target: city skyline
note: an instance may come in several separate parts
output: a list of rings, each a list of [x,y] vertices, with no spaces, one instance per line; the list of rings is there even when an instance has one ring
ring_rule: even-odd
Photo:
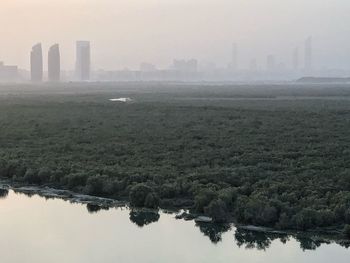
[[[219,0],[219,4],[211,0],[185,0],[174,1],[152,0],[146,1],[136,0],[130,1],[112,0],[57,0],[43,1],[5,0],[0,2],[0,21],[7,26],[0,29],[2,40],[0,44],[0,60],[23,69],[29,69],[29,63],[26,55],[30,46],[37,41],[42,42],[44,51],[53,43],[59,43],[62,51],[61,64],[63,70],[73,70],[75,65],[73,44],[78,39],[89,39],[94,45],[94,53],[92,53],[93,69],[115,70],[124,68],[137,69],[141,62],[148,62],[164,68],[170,65],[173,59],[189,59],[194,58],[205,63],[214,63],[220,67],[231,63],[231,47],[233,42],[237,43],[240,55],[237,62],[240,67],[248,68],[251,60],[256,59],[260,67],[268,54],[272,53],[285,64],[290,65],[291,52],[296,46],[300,46],[300,64],[303,63],[302,53],[304,38],[312,34],[314,42],[314,66],[320,68],[335,68],[350,69],[350,34],[346,25],[349,20],[348,11],[350,7],[350,2],[342,0],[306,1],[296,0],[286,0],[282,2],[274,0],[266,0],[262,2],[257,0]],[[25,31],[22,25],[26,25]]]
[[[313,48],[312,37],[310,36],[305,39],[304,44],[304,63],[300,65],[299,54],[300,50],[298,46],[293,49],[293,55],[290,63],[277,59],[275,54],[271,53],[266,55],[266,59],[271,61],[267,61],[265,66],[260,67],[260,70],[268,70],[277,69],[279,64],[289,65],[286,67],[291,70],[306,69],[304,70],[309,71],[313,69]],[[90,41],[76,41],[75,57],[75,67],[71,69],[62,69],[66,71],[72,70],[79,71],[79,64],[81,60],[85,57],[87,63],[87,71],[91,71],[91,60]],[[251,61],[254,60],[259,65],[257,58],[251,57],[246,66],[238,63],[239,52],[237,43],[233,43],[231,47],[231,60],[229,60],[227,64],[221,65],[220,64],[219,68],[226,68],[233,70],[245,70],[250,69]],[[171,63],[166,67],[161,68],[157,65],[152,63],[148,61],[140,61],[138,67],[138,68],[142,68],[141,64],[146,64],[151,65],[159,69],[171,69],[172,65]],[[186,60],[195,60],[199,63],[203,62],[193,57],[183,59],[177,58],[172,58],[173,62],[179,60],[177,61]],[[55,44],[49,48],[48,54],[53,47],[58,48],[58,55],[60,58],[59,44]],[[124,69],[128,68],[124,66],[119,69]],[[97,66],[97,70],[102,68]],[[263,64],[263,61],[260,61],[260,64]],[[85,56],[81,54],[85,52]]]
[[[44,58],[42,44],[39,43],[33,46],[30,55],[31,71],[30,69],[31,80],[35,82],[46,81],[56,82],[61,80],[61,72],[64,72],[64,76],[63,81],[115,80],[192,80],[228,80],[281,79],[289,79],[307,76],[321,76],[330,77],[334,76],[343,77],[348,75],[342,70],[334,71],[328,76],[326,72],[314,67],[314,53],[312,37],[310,36],[304,39],[304,46],[302,49],[297,45],[292,51],[291,61],[285,62],[273,53],[266,55],[265,62],[252,57],[247,65],[242,65],[238,63],[238,58],[242,56],[236,42],[232,43],[231,50],[231,61],[227,65],[221,66],[216,66],[215,63],[204,63],[195,58],[184,59],[174,58],[172,63],[168,67],[162,68],[157,65],[145,61],[140,63],[138,69],[129,69],[125,68],[118,70],[101,69],[97,70],[91,68],[91,51],[90,41],[76,41],[75,64],[75,68],[70,70],[62,69],[60,47],[58,43],[49,47],[47,60],[47,65],[43,64]],[[153,72],[155,73],[137,76],[137,71],[144,72]],[[303,50],[303,63],[300,63],[299,52]],[[19,75],[18,80],[26,80],[23,76],[23,69]],[[169,72],[176,71],[182,73],[175,75]],[[7,75],[3,68],[0,75]],[[12,67],[12,71],[14,70],[18,71],[17,67]],[[193,76],[186,73],[195,73]],[[92,77],[89,75],[93,73]]]

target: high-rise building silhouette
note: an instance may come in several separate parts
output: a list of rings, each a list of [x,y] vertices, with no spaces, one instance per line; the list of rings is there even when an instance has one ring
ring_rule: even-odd
[[[88,41],[77,41],[76,44],[76,75],[79,81],[85,81],[90,79],[90,69],[91,65],[90,50],[90,42]]]
[[[305,41],[305,70],[307,71],[311,71],[313,67],[313,63],[312,44],[312,38],[310,35]]]
[[[237,70],[238,68],[238,48],[236,43],[233,43],[232,46],[232,57],[231,66],[232,70]]]
[[[293,52],[293,70],[295,70],[295,71],[299,69],[299,49],[296,47]]]
[[[51,46],[48,53],[48,77],[49,81],[56,82],[60,81],[60,53],[59,46],[60,45],[56,44],[52,46]]]
[[[43,79],[43,65],[42,48],[41,43],[39,43],[34,46],[33,46],[30,54],[31,74],[31,80],[35,82],[41,82]]]

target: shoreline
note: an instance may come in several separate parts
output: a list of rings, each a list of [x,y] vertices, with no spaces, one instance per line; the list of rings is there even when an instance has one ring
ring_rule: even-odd
[[[269,227],[240,224],[231,219],[226,223],[214,223],[211,218],[201,214],[192,213],[186,208],[181,208],[167,207],[165,208],[161,207],[158,209],[140,208],[133,208],[139,211],[152,212],[159,212],[159,209],[164,212],[174,214],[174,218],[177,220],[193,221],[197,224],[218,225],[228,224],[234,227],[239,231],[245,231],[258,234],[289,236],[304,238],[309,238],[315,242],[326,243],[335,243],[345,245],[346,247],[350,247],[350,239],[345,238],[341,228],[332,227],[312,229],[307,231],[285,230],[281,230]],[[44,198],[60,199],[75,204],[85,204],[88,206],[98,207],[97,211],[100,209],[105,209],[125,207],[129,208],[131,210],[133,209],[127,201],[122,201],[114,199],[88,195],[78,193],[68,190],[58,189],[47,186],[27,185],[19,183],[15,183],[5,180],[0,180],[0,190],[11,190],[17,193],[21,193],[29,195],[37,195]]]
[[[6,181],[0,181],[0,189],[12,190],[16,193],[30,194],[34,195],[38,195],[45,198],[61,199],[65,201],[68,201],[72,203],[84,204],[88,204],[100,206],[101,208],[106,207],[112,208],[115,207],[127,206],[129,202],[121,201],[114,199],[88,195],[78,193],[68,190],[58,189],[47,186],[27,185],[15,183],[16,184]]]

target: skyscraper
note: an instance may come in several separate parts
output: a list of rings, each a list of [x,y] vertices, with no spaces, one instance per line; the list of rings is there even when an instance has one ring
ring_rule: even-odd
[[[60,45],[56,44],[52,46],[51,46],[48,53],[48,77],[49,81],[56,82],[60,81],[60,53],[59,46]]]
[[[91,64],[90,55],[90,42],[88,41],[77,41],[76,46],[76,73],[77,79],[81,81],[85,81],[90,79],[90,66],[91,68],[90,62]]]
[[[310,35],[305,41],[305,70],[307,71],[311,71],[313,66],[312,63],[313,56],[312,51],[312,38]]]
[[[41,43],[39,43],[32,47],[31,55],[30,53],[31,74],[31,80],[34,82],[41,82],[43,79],[43,65],[42,48]]]

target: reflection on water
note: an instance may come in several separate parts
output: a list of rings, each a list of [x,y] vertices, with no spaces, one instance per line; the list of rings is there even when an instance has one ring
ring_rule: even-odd
[[[121,208],[109,208],[108,206],[89,203],[84,205],[74,204],[58,199],[46,198],[35,196],[31,193],[20,194],[6,189],[0,189],[0,229],[4,242],[0,241],[0,252],[5,259],[0,262],[62,262],[61,254],[71,258],[63,262],[173,262],[226,262],[230,261],[257,262],[326,262],[332,260],[339,262],[348,262],[350,255],[348,248],[349,244],[344,241],[332,242],[318,236],[307,235],[303,234],[289,235],[278,233],[267,233],[238,229],[229,224],[217,224],[197,223],[193,221],[175,220],[175,214],[152,210]],[[11,249],[21,249],[27,253],[10,253]],[[132,251],[138,251],[137,255]]]
[[[245,246],[245,248],[251,249],[266,250],[271,244],[275,239],[280,239],[283,244],[285,244],[288,239],[288,236],[284,235],[270,234],[269,235],[265,233],[259,232],[255,232],[238,229],[237,229],[235,233],[235,238],[236,242],[239,247]]]
[[[92,213],[90,214],[96,213],[102,210],[107,210],[108,212],[109,208],[108,206],[104,206],[88,203],[87,205],[87,209],[89,213]]]
[[[314,240],[309,238],[301,237],[297,235],[296,238],[296,240],[300,242],[300,247],[304,250],[314,250],[321,246],[323,243],[328,244],[330,244],[330,242],[328,241]]]
[[[7,197],[9,193],[9,190],[7,189],[1,189],[0,187],[0,199],[3,199]]]
[[[136,224],[137,226],[142,227],[144,226],[158,221],[160,217],[160,214],[156,211],[151,211],[137,210],[133,210],[133,208],[130,212],[130,221]]]
[[[200,223],[196,223],[196,226],[199,227],[200,231],[211,240],[214,244],[219,242],[222,241],[222,234],[231,230],[231,225],[229,224],[216,224]]]

